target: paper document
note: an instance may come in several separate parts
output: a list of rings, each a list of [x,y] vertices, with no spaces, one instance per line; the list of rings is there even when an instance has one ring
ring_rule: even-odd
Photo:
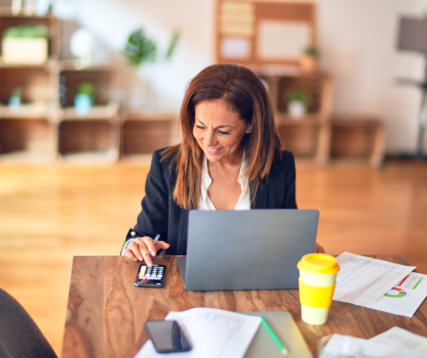
[[[408,317],[412,317],[418,308],[427,297],[427,275],[419,274],[421,273],[412,272],[388,291],[377,301],[367,305],[366,307],[394,314]]]
[[[409,331],[396,326],[370,339],[372,341],[379,343],[401,347],[408,349],[414,350],[419,352],[423,352],[427,358],[427,337],[415,334]]]
[[[340,267],[336,280],[336,285],[333,299],[339,301],[350,303],[367,307],[373,304],[411,272],[415,269],[415,266],[408,266],[396,264],[390,262],[344,252],[337,257]]]
[[[243,357],[245,354],[260,324],[260,317],[247,315],[219,309],[211,308],[195,308],[180,312],[170,312],[165,319],[178,321],[188,334],[193,347],[192,351],[177,353],[168,353],[166,357],[178,357],[182,358],[193,357]],[[152,340],[148,340],[134,358],[153,357],[165,358],[165,354],[157,354],[151,341]]]
[[[360,358],[426,358],[426,353],[404,347],[381,342],[344,335],[334,334],[319,354],[319,358],[341,358],[345,357]]]

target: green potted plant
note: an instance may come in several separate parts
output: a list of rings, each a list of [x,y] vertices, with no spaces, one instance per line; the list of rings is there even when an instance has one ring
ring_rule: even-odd
[[[287,107],[289,115],[293,118],[300,118],[305,115],[310,99],[309,95],[305,91],[298,89],[292,89],[287,93],[286,97]]]
[[[319,51],[315,46],[307,46],[303,51],[302,55],[300,59],[300,67],[303,73],[304,72],[309,73],[317,71],[316,70],[318,65]]]
[[[157,44],[145,34],[143,28],[138,28],[129,35],[123,51],[127,58],[130,65],[134,66],[138,66],[144,62],[155,62],[157,54]]]
[[[158,91],[158,84],[161,83],[161,77],[164,69],[163,64],[170,60],[174,52],[180,35],[179,31],[174,31],[164,52],[160,51],[156,41],[148,36],[141,26],[130,33],[124,46],[123,53],[126,56],[128,64],[134,68],[141,67],[137,69],[139,73],[137,77],[142,77],[143,81],[138,82],[137,86],[132,90],[133,95],[130,106],[134,108],[144,108],[144,110],[153,111],[158,110],[160,105],[160,97]],[[139,91],[144,92],[139,95]]]
[[[146,35],[144,29],[140,27],[133,31],[129,35],[123,51],[127,58],[130,65],[134,66],[138,66],[144,63],[149,62],[153,63],[160,60],[157,43]],[[179,31],[175,31],[171,38],[167,49],[164,55],[164,60],[170,60],[174,51],[179,38]]]
[[[3,62],[7,64],[26,64],[39,65],[45,63],[48,57],[48,30],[45,25],[31,24],[24,24],[10,27],[4,32],[2,40],[2,46]]]

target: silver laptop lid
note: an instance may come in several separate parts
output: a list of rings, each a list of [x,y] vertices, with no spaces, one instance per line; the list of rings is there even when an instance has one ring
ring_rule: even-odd
[[[230,210],[204,211],[194,210],[189,212],[187,252],[185,274],[185,288],[189,290],[228,290],[251,289],[294,289],[298,287],[298,276],[297,263],[303,255],[314,251],[319,214],[318,210],[276,209],[254,209],[256,210],[238,211]]]

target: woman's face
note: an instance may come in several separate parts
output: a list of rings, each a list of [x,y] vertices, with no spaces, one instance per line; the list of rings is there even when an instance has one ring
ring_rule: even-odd
[[[241,143],[246,131],[251,128],[240,117],[238,113],[232,110],[223,99],[203,101],[195,105],[195,123],[193,129],[193,135],[209,161],[213,162],[226,161],[233,161],[241,159],[242,152]]]

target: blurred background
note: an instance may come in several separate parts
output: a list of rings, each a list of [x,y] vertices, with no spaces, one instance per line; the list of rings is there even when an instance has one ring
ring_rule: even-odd
[[[14,295],[32,315],[60,355],[73,255],[117,255],[129,227],[135,224],[152,150],[179,142],[178,113],[187,83],[204,67],[217,62],[232,62],[251,67],[266,84],[276,113],[276,123],[285,147],[295,153],[297,167],[297,200],[300,208],[320,209],[319,240],[332,255],[347,251],[363,254],[400,254],[425,273],[427,269],[425,209],[427,205],[427,140],[423,133],[427,116],[423,107],[423,95],[426,87],[427,0],[327,0],[305,1],[257,0],[53,0],[0,0],[0,286]]]
[[[208,0],[204,1],[126,1],[33,0],[23,1],[1,0],[2,12],[14,11],[21,16],[33,14],[43,16],[51,14],[60,21],[51,20],[2,17],[0,32],[3,38],[7,35],[7,28],[28,23],[38,23],[47,27],[47,58],[51,66],[39,72],[36,68],[25,69],[25,78],[16,78],[16,68],[5,68],[5,63],[12,67],[16,60],[5,55],[5,47],[17,50],[13,45],[3,44],[2,88],[0,98],[3,111],[2,118],[20,115],[16,113],[4,113],[5,107],[14,98],[18,97],[22,105],[33,105],[32,116],[36,116],[35,108],[42,117],[50,116],[51,122],[60,122],[58,139],[46,134],[46,125],[33,121],[38,136],[28,143],[8,143],[6,134],[3,138],[2,154],[13,154],[31,146],[55,155],[55,140],[59,140],[60,155],[89,149],[105,149],[107,139],[98,137],[99,145],[74,142],[66,136],[73,131],[83,136],[86,128],[71,121],[77,114],[58,110],[72,108],[82,83],[89,82],[93,87],[91,95],[100,112],[90,114],[91,118],[108,119],[117,114],[116,109],[146,111],[152,113],[167,112],[161,119],[171,119],[178,111],[186,85],[197,72],[220,59],[224,62],[241,62],[247,65],[258,63],[257,71],[263,73],[269,63],[296,62],[306,48],[313,45],[318,51],[316,70],[329,75],[332,83],[329,116],[354,116],[381,119],[386,133],[384,147],[387,154],[414,154],[417,149],[422,92],[419,86],[424,83],[425,61],[423,51],[403,50],[404,44],[399,44],[402,17],[423,20],[427,5],[425,0],[414,0],[409,2],[381,0],[375,2],[346,0],[321,0],[312,2],[313,17],[270,17],[255,7],[235,9],[226,6],[233,1]],[[134,44],[141,45],[139,62],[132,64],[124,52],[130,35],[137,29],[142,29],[142,37],[136,37]],[[245,44],[264,54],[252,56],[248,61],[243,60]],[[109,124],[102,122],[92,128],[110,135]],[[44,135],[52,148],[43,147],[37,140]],[[261,4],[267,1],[236,1],[237,4]],[[275,68],[275,74],[292,73],[291,69]],[[408,35],[423,38],[422,28]],[[231,48],[238,52],[222,56],[220,52]],[[242,29],[232,27],[233,21],[243,21]],[[122,143],[116,138],[109,148],[113,150]],[[137,114],[128,113],[123,120],[139,118]],[[175,41],[169,58],[165,57],[175,35]],[[44,63],[44,57],[32,59],[33,63]],[[228,33],[233,41],[221,42]],[[252,36],[257,38],[248,44],[243,41]],[[3,131],[7,132],[10,127],[3,124]],[[155,46],[155,52],[149,50],[150,44]],[[80,114],[85,111],[82,101]],[[52,111],[46,114],[46,106]]]

